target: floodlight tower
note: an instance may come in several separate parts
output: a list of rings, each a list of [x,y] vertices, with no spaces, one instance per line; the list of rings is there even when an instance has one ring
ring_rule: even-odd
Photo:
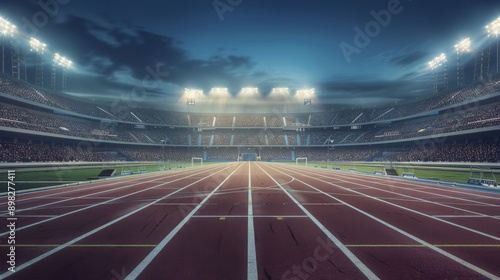
[[[61,66],[63,70],[62,74],[61,87],[61,91],[66,91],[67,73],[68,68],[72,66],[72,61],[68,60],[67,58],[62,56],[57,53],[56,53],[53,60],[52,75],[52,87],[55,91],[56,89],[56,68],[57,66]]]
[[[12,37],[13,36],[13,32],[16,30],[16,26],[11,24],[11,23],[4,19],[5,18],[0,17],[0,31],[2,35],[2,73],[5,73],[5,37],[8,36]]]
[[[488,25],[486,27],[488,33],[488,37],[493,38],[491,37],[495,37],[496,39],[497,50],[496,55],[496,71],[497,75],[499,72],[499,37],[498,39],[500,32],[500,17]]]
[[[44,77],[43,68],[43,53],[45,50],[46,44],[45,44],[34,38],[30,38],[30,45],[31,49],[29,50],[35,53],[35,84],[41,86],[43,86],[43,75]]]
[[[471,43],[470,38],[466,38],[455,45],[455,47],[457,54],[457,87],[460,88],[464,86],[465,86],[465,68],[464,64],[463,54],[471,51]]]
[[[438,71],[443,65],[443,76],[444,80],[443,82],[444,90],[447,91],[448,89],[448,77],[447,60],[446,56],[443,52],[441,55],[435,58],[430,62],[429,63],[430,68],[433,70],[434,78],[434,93],[438,93],[439,91],[440,80],[439,77],[439,71]]]

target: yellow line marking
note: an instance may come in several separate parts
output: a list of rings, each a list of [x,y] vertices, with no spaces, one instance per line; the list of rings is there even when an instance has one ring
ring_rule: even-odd
[[[220,217],[219,220],[225,220],[227,218],[225,217]]]
[[[277,217],[277,220],[283,220],[283,218],[281,217]]]
[[[67,246],[69,247],[155,247],[158,245],[154,244],[74,244],[72,245]],[[18,247],[58,247],[63,245],[61,244],[19,244],[11,245],[1,244],[0,247],[11,247],[9,246]]]

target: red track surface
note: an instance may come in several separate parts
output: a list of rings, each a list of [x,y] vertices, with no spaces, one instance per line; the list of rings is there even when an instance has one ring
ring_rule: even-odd
[[[422,184],[401,180],[331,170],[297,167],[282,164],[246,162],[214,165],[207,167],[144,175],[78,186],[17,195],[16,273],[7,271],[7,228],[0,233],[3,256],[0,279],[216,279],[490,279],[500,278],[500,194]],[[5,209],[0,214],[6,219]],[[7,209],[5,196],[2,203]],[[255,267],[257,276],[251,272]]]

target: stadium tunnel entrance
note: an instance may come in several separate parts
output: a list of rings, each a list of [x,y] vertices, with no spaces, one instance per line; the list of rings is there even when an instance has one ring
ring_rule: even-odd
[[[240,148],[238,157],[239,161],[256,161],[260,160],[259,151],[253,148]]]

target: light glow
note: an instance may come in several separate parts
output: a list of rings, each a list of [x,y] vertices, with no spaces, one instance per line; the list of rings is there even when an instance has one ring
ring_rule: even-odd
[[[488,34],[488,36],[498,36],[500,33],[500,17],[488,25],[486,27]]]
[[[226,97],[230,96],[230,94],[227,88],[212,88],[209,94],[210,95],[214,97]]]
[[[433,70],[434,70],[442,65],[447,62],[447,59],[445,54],[443,52],[441,55],[435,58],[430,62],[429,63],[430,68]]]
[[[8,21],[1,17],[0,18],[0,32],[4,35],[9,35],[10,33],[11,37],[13,33],[16,29],[16,26],[12,24]]]
[[[314,96],[315,94],[315,89],[313,88],[311,89],[307,89],[297,90],[296,92],[296,96],[299,97],[309,98]]]
[[[191,89],[187,89],[187,87],[184,91],[184,94],[188,97],[192,98],[193,97],[203,96],[203,90]]]
[[[63,67],[67,68],[71,67],[72,63],[73,62],[67,59],[67,58],[60,55],[58,54],[60,53],[56,53],[54,57],[54,63]]]
[[[466,53],[471,51],[471,43],[470,38],[466,38],[455,45],[455,50],[456,48],[457,53]]]
[[[31,51],[34,51],[39,53],[43,53],[45,50],[46,44],[45,44],[34,38],[32,38],[31,37],[30,42]]]

